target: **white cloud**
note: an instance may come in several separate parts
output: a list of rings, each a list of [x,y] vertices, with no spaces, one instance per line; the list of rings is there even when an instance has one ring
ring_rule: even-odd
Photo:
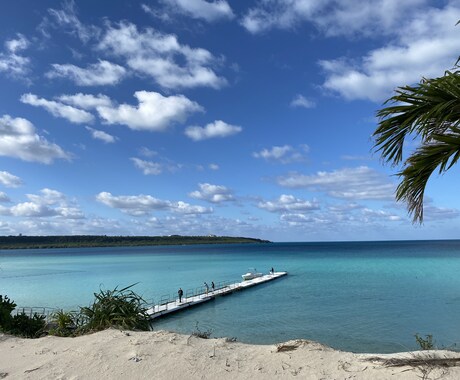
[[[133,106],[126,104],[115,106],[99,106],[96,108],[99,115],[107,124],[123,124],[134,130],[162,131],[168,128],[174,122],[183,122],[191,113],[203,111],[203,108],[197,103],[182,95],[170,96],[166,97],[157,92],[137,91],[134,95],[139,102],[138,106]]]
[[[91,86],[114,85],[119,83],[126,75],[126,71],[122,66],[100,59],[98,63],[89,65],[87,68],[83,68],[70,64],[52,64],[53,70],[50,71],[45,75],[49,78],[67,78],[80,86]]]
[[[189,193],[189,196],[195,199],[198,199],[213,203],[220,203],[228,201],[233,201],[234,199],[233,192],[225,186],[219,185],[214,185],[207,183],[201,183],[198,185],[200,189]]]
[[[143,172],[144,175],[158,175],[162,173],[163,171],[163,166],[161,163],[143,160],[134,157],[130,159],[135,163],[133,164]]]
[[[26,218],[41,218],[54,217],[66,219],[81,219],[85,217],[79,208],[71,202],[69,202],[64,194],[58,191],[51,189],[45,188],[41,190],[39,195],[35,194],[26,194],[29,201],[16,204],[9,208],[2,208],[1,213],[4,215]]]
[[[0,184],[7,187],[14,188],[21,186],[23,182],[20,178],[6,171],[0,171]],[[1,129],[1,124],[0,127]],[[0,134],[1,136],[1,131]]]
[[[209,169],[214,170],[219,170],[219,165],[215,164],[216,163],[212,163],[208,165]]]
[[[106,143],[115,143],[117,139],[117,138],[103,131],[94,129],[89,127],[86,127],[86,129],[90,132],[93,139],[101,140],[102,141]]]
[[[241,132],[243,127],[228,124],[220,120],[217,120],[212,123],[207,124],[205,127],[191,126],[186,128],[185,133],[188,137],[195,141],[199,141],[212,138],[221,138],[230,136]]]
[[[96,200],[110,207],[118,209],[125,213],[135,216],[143,216],[149,214],[153,211],[166,210],[170,208],[171,204],[169,201],[160,200],[149,195],[121,196],[115,196],[108,192],[102,192],[96,195]]]
[[[301,145],[299,149],[297,149],[289,145],[282,146],[274,146],[269,149],[265,148],[259,152],[255,152],[251,155],[256,158],[260,158],[264,159],[268,161],[278,161],[284,164],[299,161],[303,161],[305,158],[305,153],[309,151],[309,147],[306,145]]]
[[[7,194],[3,192],[0,192],[0,202],[2,203],[6,203],[11,201]],[[1,215],[1,211],[0,213]]]
[[[100,50],[124,58],[128,67],[138,73],[151,76],[159,85],[165,88],[189,88],[202,86],[216,88],[224,86],[227,82],[225,78],[217,76],[213,69],[218,66],[219,62],[209,51],[201,48],[193,48],[179,43],[175,35],[161,33],[149,28],[140,33],[134,24],[126,23],[121,23],[116,27],[109,27],[98,46]]]
[[[172,211],[181,214],[193,215],[200,214],[205,214],[212,213],[213,209],[212,208],[208,208],[201,206],[195,205],[191,205],[185,202],[180,201],[175,203],[172,206]]]
[[[374,221],[377,220],[392,221],[390,222],[397,221],[402,221],[403,219],[401,216],[381,210],[373,210],[368,208],[364,208],[362,211],[363,216],[367,219],[365,221],[370,220]]]
[[[141,147],[139,150],[139,154],[145,157],[153,157],[159,154],[158,153],[158,152],[152,150],[146,147]]]
[[[282,194],[277,200],[273,201],[263,201],[258,203],[256,207],[272,212],[282,213],[287,212],[296,212],[316,210],[320,209],[319,203],[315,200],[311,201],[304,200],[297,198],[292,195],[288,195]]]
[[[328,76],[322,86],[327,90],[337,93],[347,99],[368,99],[372,101],[381,101],[390,96],[395,88],[402,85],[417,83],[424,77],[435,77],[443,75],[444,71],[452,67],[457,59],[457,52],[460,48],[460,41],[458,37],[458,29],[455,25],[460,16],[460,7],[449,5],[442,9],[425,9],[419,12],[415,12],[411,19],[395,29],[398,37],[385,46],[372,50],[359,60],[353,61],[343,58],[319,62]]]
[[[87,110],[95,109],[98,107],[112,107],[112,101],[108,96],[100,94],[96,95],[88,94],[78,93],[73,95],[62,95],[57,98],[60,102],[72,105],[76,107],[81,108]]]
[[[176,11],[197,19],[203,19],[209,22],[216,21],[220,19],[230,19],[234,18],[233,12],[227,1],[223,0],[210,1],[198,0],[163,0],[163,2],[169,5],[169,10],[172,12]]]
[[[424,221],[429,222],[439,220],[446,220],[458,218],[460,215],[460,210],[456,209],[441,207],[437,207],[429,204],[424,206]]]
[[[277,181],[279,185],[291,188],[306,188],[315,191],[325,192],[332,197],[357,200],[358,199],[391,200],[394,196],[394,188],[393,184],[389,183],[387,178],[368,167],[364,166],[354,168],[347,168],[330,172],[319,172],[315,175],[306,175],[295,173],[283,177],[279,177]]]
[[[92,122],[94,118],[93,115],[88,112],[59,102],[47,100],[43,98],[40,98],[33,94],[29,93],[21,96],[20,101],[26,104],[34,106],[43,108],[49,112],[54,116],[64,118],[68,120],[73,123],[85,123]]]
[[[274,29],[292,29],[304,22],[312,23],[319,29],[328,35],[352,35],[359,34],[372,35],[383,33],[392,33],[392,29],[398,27],[414,10],[424,5],[427,0],[408,0],[403,2],[396,0],[369,0],[365,2],[358,2],[334,0],[313,1],[309,0],[260,0],[255,7],[251,8],[243,18],[241,23],[250,33],[259,33]]]
[[[47,28],[50,27],[57,29],[61,32],[64,31],[74,36],[78,37],[81,41],[85,43],[99,34],[99,29],[94,26],[89,26],[82,23],[78,18],[75,6],[75,2],[72,0],[62,2],[62,9],[48,9],[48,12],[51,17],[52,21],[45,19],[40,26],[40,28],[44,35],[49,36],[51,35],[47,32]]]
[[[17,33],[17,38],[5,41],[5,53],[0,52],[0,72],[4,72],[15,77],[20,77],[26,75],[29,71],[30,63],[30,59],[20,54],[20,52],[28,48],[30,42],[22,35]]]
[[[304,97],[303,95],[297,94],[290,103],[291,107],[297,107],[306,108],[308,109],[316,107],[316,103]]]
[[[55,144],[48,141],[43,137],[38,135],[35,131],[33,124],[27,120],[22,118],[13,118],[8,115],[3,115],[0,119],[0,155],[17,158],[27,161],[35,161],[48,164],[53,162],[53,160],[59,158],[66,159],[70,159],[70,154],[65,152],[62,148]]]
[[[198,214],[211,213],[212,209],[199,206],[194,206],[181,201],[177,202],[173,202],[166,200],[161,200],[148,195],[120,196],[114,196],[108,192],[101,192],[96,196],[96,200],[110,207],[118,209],[123,212],[135,216],[144,216],[148,215],[153,211],[168,211],[187,215]]]

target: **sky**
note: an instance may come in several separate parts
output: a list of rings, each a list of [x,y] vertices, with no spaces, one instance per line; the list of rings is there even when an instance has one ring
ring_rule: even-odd
[[[376,113],[399,85],[416,84],[424,77],[437,77],[454,66],[460,51],[460,1],[396,0],[259,0],[57,1],[14,0],[0,4],[0,235],[57,235],[80,234],[103,235],[209,235],[244,236],[279,241],[332,241],[422,239],[452,239],[460,237],[459,167],[443,175],[434,174],[428,184],[425,197],[424,224],[414,226],[404,204],[393,201],[400,168],[385,165],[373,147],[373,134],[378,124]],[[406,141],[406,153],[417,147],[417,139]]]

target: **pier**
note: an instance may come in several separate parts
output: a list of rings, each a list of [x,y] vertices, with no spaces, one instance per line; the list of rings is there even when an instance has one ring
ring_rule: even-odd
[[[171,300],[162,298],[161,302],[154,305],[147,310],[147,314],[151,320],[162,316],[183,310],[190,307],[210,301],[220,296],[223,296],[261,284],[274,280],[287,275],[287,272],[273,272],[275,273],[265,275],[249,280],[242,281],[242,282],[218,285],[215,290],[210,289],[208,292],[201,292],[198,294],[191,294],[195,292],[186,291],[187,292],[180,303],[178,297]]]

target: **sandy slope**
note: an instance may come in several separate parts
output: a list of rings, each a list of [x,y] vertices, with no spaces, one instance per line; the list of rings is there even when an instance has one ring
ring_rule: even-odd
[[[205,339],[168,332],[126,332],[115,330],[108,330],[94,334],[75,338],[46,337],[33,340],[28,340],[5,336],[0,336],[0,379],[158,379],[283,379],[287,378],[306,379],[410,379],[430,378],[460,379],[460,367],[440,368],[422,367],[385,367],[376,357],[384,359],[406,356],[410,358],[422,353],[412,353],[385,355],[357,354],[338,351],[314,342],[300,340],[287,342],[281,345],[249,345],[236,342],[228,342],[224,339]],[[424,351],[423,355],[443,357],[460,357],[460,354],[444,351]]]

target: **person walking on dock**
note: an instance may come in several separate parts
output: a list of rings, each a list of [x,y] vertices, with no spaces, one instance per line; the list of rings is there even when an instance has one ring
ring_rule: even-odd
[[[180,303],[182,302],[183,290],[180,288],[179,287],[178,293],[179,299],[179,303]]]
[[[212,291],[216,290],[215,289],[215,285],[213,281],[212,280],[211,287]]]
[[[209,284],[208,286],[207,282],[204,282],[206,296],[208,294],[209,290]]]

